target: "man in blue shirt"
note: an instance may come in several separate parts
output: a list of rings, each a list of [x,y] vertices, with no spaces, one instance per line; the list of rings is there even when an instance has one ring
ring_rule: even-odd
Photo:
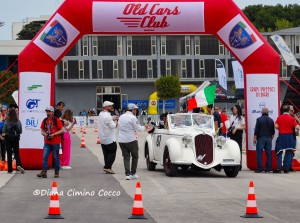
[[[263,109],[262,107],[262,116],[258,118],[257,118],[256,122],[254,135],[253,140],[253,144],[256,145],[257,171],[256,169],[255,173],[262,173],[263,171],[262,158],[262,154],[263,150],[265,150],[267,158],[266,167],[265,172],[268,173],[271,171],[272,165],[272,140],[274,136],[275,133],[274,122],[268,115],[269,111],[268,112],[268,108],[264,107]]]

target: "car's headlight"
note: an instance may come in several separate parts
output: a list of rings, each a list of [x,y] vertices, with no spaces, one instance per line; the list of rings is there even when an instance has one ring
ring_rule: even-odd
[[[186,136],[183,136],[182,141],[182,143],[186,146],[192,143],[192,136],[188,135],[184,135]]]
[[[220,147],[224,146],[226,142],[226,138],[223,136],[218,136],[218,138],[216,140],[217,145]]]

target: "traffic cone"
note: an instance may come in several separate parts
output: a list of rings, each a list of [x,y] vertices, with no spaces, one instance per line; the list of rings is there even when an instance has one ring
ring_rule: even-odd
[[[52,185],[52,189],[50,199],[50,201],[48,215],[45,219],[63,219],[65,218],[61,215],[59,201],[58,194],[57,185],[56,181],[53,181]]]
[[[95,128],[94,132],[98,132],[98,130],[99,129]]]
[[[73,134],[77,133],[75,132],[75,128],[73,126],[72,130],[72,134]]]
[[[83,135],[81,141],[81,148],[86,148],[85,144],[85,140]]]
[[[83,130],[83,134],[86,134],[86,127],[84,127]]]
[[[250,181],[249,186],[248,200],[247,201],[246,213],[242,216],[240,217],[249,218],[264,218],[258,214],[258,211],[256,203],[256,198],[254,189],[254,185],[253,181]]]
[[[136,182],[136,192],[134,197],[134,201],[132,211],[132,215],[127,218],[129,219],[147,219],[144,215],[144,211],[143,207],[142,198],[141,187],[140,182]]]
[[[97,144],[101,144],[99,136],[98,136],[97,140]]]
[[[83,127],[81,127],[80,130],[80,132],[83,132]]]

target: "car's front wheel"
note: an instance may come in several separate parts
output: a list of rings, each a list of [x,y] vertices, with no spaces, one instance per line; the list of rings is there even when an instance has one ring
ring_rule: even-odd
[[[178,171],[178,166],[175,164],[173,164],[170,158],[169,152],[168,148],[165,148],[163,156],[163,164],[164,170],[167,176],[176,176]]]
[[[232,178],[237,176],[240,170],[240,166],[226,166],[225,168],[224,166],[224,171],[227,177],[232,177]]]
[[[145,148],[145,152],[146,164],[148,170],[151,171],[155,171],[156,165],[156,163],[150,161],[149,153],[148,144],[147,144]]]

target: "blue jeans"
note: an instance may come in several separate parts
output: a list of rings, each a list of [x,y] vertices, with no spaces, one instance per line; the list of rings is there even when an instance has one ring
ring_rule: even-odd
[[[50,154],[51,150],[52,151],[54,164],[55,171],[59,171],[60,169],[59,153],[60,144],[56,144],[52,145],[44,143],[43,159],[43,163],[42,168],[43,170],[47,170],[48,168],[48,158]]]
[[[257,170],[259,171],[263,171],[262,160],[262,154],[263,150],[265,150],[267,159],[266,164],[266,171],[271,171],[272,165],[272,138],[270,137],[262,136],[264,137],[259,137],[257,140],[256,150],[257,166]]]
[[[283,166],[284,170],[289,171],[290,167],[291,169],[291,164],[293,156],[293,154],[292,150],[285,150],[285,154],[283,162]],[[283,151],[279,151],[281,152],[277,153],[277,169],[280,170],[281,170],[282,166],[282,157]]]

